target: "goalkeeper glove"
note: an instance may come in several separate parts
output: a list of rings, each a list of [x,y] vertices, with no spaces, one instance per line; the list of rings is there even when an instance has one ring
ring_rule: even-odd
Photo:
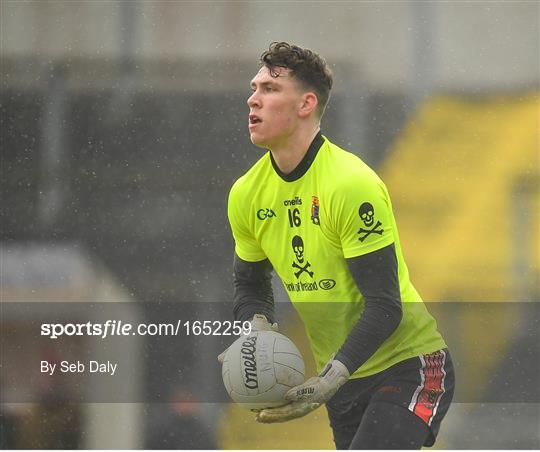
[[[271,423],[284,422],[301,417],[320,407],[323,403],[327,402],[350,377],[349,371],[344,364],[337,360],[331,360],[326,366],[322,373],[317,377],[312,377],[302,384],[293,388],[286,393],[285,398],[291,402],[287,405],[275,408],[270,408],[262,410],[256,416],[257,421],[263,423]]]
[[[265,316],[261,314],[255,314],[250,322],[251,324],[251,332],[258,331],[278,331],[278,324],[276,323],[270,324]],[[218,355],[218,362],[222,365],[228,348]]]
[[[255,314],[250,322],[251,324],[251,331],[273,331],[277,332],[279,328],[277,323],[270,324],[265,316],[261,314]]]

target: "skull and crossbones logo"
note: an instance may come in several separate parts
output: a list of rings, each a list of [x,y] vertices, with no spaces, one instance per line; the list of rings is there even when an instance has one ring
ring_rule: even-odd
[[[358,213],[365,226],[371,229],[360,228],[357,234],[364,234],[359,236],[359,239],[362,243],[369,235],[374,234],[382,235],[384,231],[383,229],[376,229],[383,224],[379,221],[375,222],[375,213],[374,208],[372,204],[368,202],[364,202],[359,208]]]
[[[294,273],[297,279],[304,271],[312,278],[315,272],[308,270],[312,265],[308,262],[304,263],[305,258],[304,255],[304,243],[301,237],[297,235],[295,235],[292,240],[292,248],[298,263],[293,261],[292,267],[299,270]],[[303,266],[298,264],[304,264]]]

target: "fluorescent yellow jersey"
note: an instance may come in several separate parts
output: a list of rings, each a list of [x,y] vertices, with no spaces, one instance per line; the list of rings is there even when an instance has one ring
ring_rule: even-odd
[[[388,192],[384,184],[374,171],[355,155],[343,150],[319,134],[298,167],[289,175],[281,174],[269,151],[243,176],[236,181],[229,194],[228,214],[235,242],[235,251],[242,260],[254,262],[268,258],[282,281],[294,306],[304,323],[319,372],[333,354],[339,350],[364,310],[365,302],[350,273],[346,260],[369,253],[395,243],[403,316],[400,325],[382,345],[351,377],[356,378],[375,374],[399,362],[417,355],[427,354],[446,347],[434,320],[411,283],[400,245],[398,233]]]

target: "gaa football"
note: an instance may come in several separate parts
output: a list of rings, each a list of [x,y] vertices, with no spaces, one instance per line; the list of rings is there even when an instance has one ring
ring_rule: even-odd
[[[222,375],[225,388],[232,399],[246,409],[261,409],[279,406],[288,403],[283,397],[289,389],[304,382],[305,368],[302,356],[295,344],[288,338],[282,334],[272,331],[257,331],[250,334],[241,336],[227,349],[222,368]]]

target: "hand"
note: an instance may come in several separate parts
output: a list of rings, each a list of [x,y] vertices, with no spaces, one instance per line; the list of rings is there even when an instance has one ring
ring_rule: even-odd
[[[270,324],[265,316],[261,314],[255,314],[250,322],[251,324],[251,331],[273,331],[277,332],[279,328],[277,323]]]
[[[285,394],[285,399],[292,402],[282,407],[264,409],[257,414],[256,421],[264,423],[270,423],[283,422],[304,416],[317,408],[331,398],[344,383],[348,381],[350,374],[344,364],[337,360],[332,360],[326,366],[322,373],[317,377],[312,377],[302,384],[293,388]]]
[[[276,323],[270,324],[265,316],[261,314],[255,314],[250,322],[251,324],[251,331],[278,331],[278,324]],[[223,352],[219,354],[217,358],[219,363],[222,365],[228,348],[223,351]]]
[[[318,403],[310,403],[302,401],[292,402],[283,406],[275,408],[269,408],[258,411],[256,417],[256,421],[262,423],[275,423],[284,422],[302,417],[313,411],[322,405]]]
[[[220,353],[217,357],[218,362],[219,362],[222,366],[225,358],[225,356],[229,348],[228,346],[224,351]]]

